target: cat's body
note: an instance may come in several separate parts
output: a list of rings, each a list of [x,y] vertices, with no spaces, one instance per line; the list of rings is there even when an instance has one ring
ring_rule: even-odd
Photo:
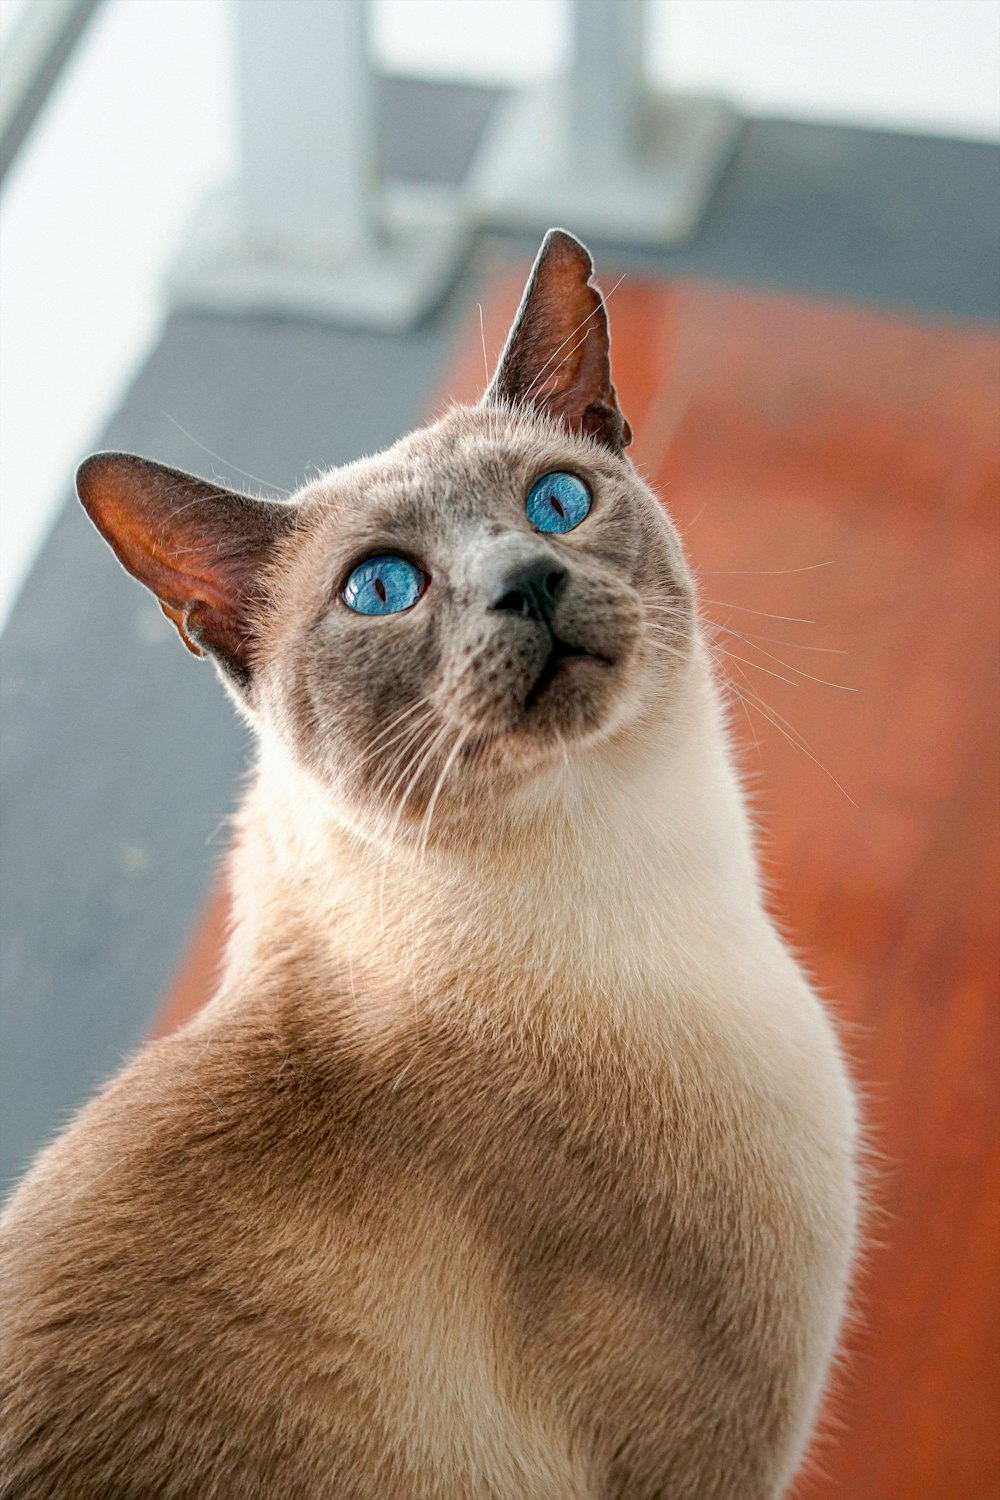
[[[0,1494],[7,1500],[536,1500],[769,1500],[780,1493],[804,1449],[836,1335],[855,1236],[853,1099],[827,1020],[762,909],[746,817],[728,758],[710,662],[686,611],[689,588],[675,545],[640,497],[638,530],[615,532],[614,485],[641,489],[618,455],[538,414],[469,408],[303,496],[303,514],[344,522],[345,494],[424,483],[429,456],[447,471],[449,515],[476,559],[502,528],[463,511],[461,475],[488,473],[497,487],[546,463],[588,473],[597,539],[570,559],[556,626],[586,646],[592,660],[554,667],[546,703],[563,724],[531,731],[560,752],[535,765],[536,744],[485,731],[446,741],[425,784],[411,755],[414,804],[364,805],[368,754],[329,764],[317,727],[336,715],[308,668],[327,625],[318,520],[276,543],[286,606],[253,662],[261,755],[232,858],[235,928],[220,993],[196,1022],[145,1049],[37,1163],[6,1212]],[[529,625],[480,621],[443,664],[429,612],[422,644],[411,635],[396,674],[430,651],[448,702],[505,703],[512,672],[538,677]],[[641,624],[628,592],[591,567],[599,544],[636,582],[670,576],[677,616],[642,666],[665,662],[663,683],[637,678]],[[452,595],[467,610],[474,563]]]

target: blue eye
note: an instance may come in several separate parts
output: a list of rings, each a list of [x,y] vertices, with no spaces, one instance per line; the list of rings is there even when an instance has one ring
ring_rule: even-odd
[[[393,555],[381,555],[366,559],[355,567],[348,577],[342,591],[342,599],[353,611],[367,615],[381,615],[395,613],[408,609],[420,598],[425,582],[425,575],[412,563],[401,557]]]
[[[526,501],[527,517],[536,530],[549,533],[565,533],[579,525],[590,511],[591,496],[587,485],[575,475],[562,471],[556,471],[543,476],[534,483],[528,493]]]

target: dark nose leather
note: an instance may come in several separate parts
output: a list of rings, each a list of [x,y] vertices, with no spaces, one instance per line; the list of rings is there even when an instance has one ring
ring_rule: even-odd
[[[567,571],[552,562],[548,557],[528,564],[522,564],[510,570],[500,578],[494,588],[490,605],[492,609],[534,619],[549,626],[556,603],[567,581]]]

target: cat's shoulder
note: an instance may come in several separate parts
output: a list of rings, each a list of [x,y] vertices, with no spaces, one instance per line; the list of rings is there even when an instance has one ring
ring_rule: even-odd
[[[240,1197],[251,1192],[260,1200],[262,1182],[272,1179],[287,1193],[312,1153],[321,1151],[328,1164],[328,1183],[336,1174],[338,1153],[346,1159],[366,1089],[363,1058],[347,1032],[328,1017],[310,1024],[298,1006],[280,1004],[228,1011],[147,1043],[77,1115],[67,1130],[40,1155],[9,1203],[2,1220],[7,1240],[44,1233],[47,1238],[78,1234],[82,1221],[106,1237],[117,1224],[133,1245],[137,1226],[154,1225],[166,1210],[175,1229],[187,1218],[203,1225],[223,1200],[234,1210]]]

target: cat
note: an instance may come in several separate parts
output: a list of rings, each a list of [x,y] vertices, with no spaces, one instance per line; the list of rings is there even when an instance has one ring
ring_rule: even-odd
[[[632,436],[612,383],[607,315],[587,249],[563,230],[545,237],[495,373],[478,406],[458,406],[387,450],[317,478],[287,503],[250,498],[131,455],[95,454],[78,471],[79,498],[126,568],[153,591],[190,651],[210,657],[258,739],[257,767],[231,851],[232,931],[219,993],[193,1022],[144,1048],[36,1161],[3,1215],[0,1494],[9,1500],[757,1500],[781,1495],[804,1454],[840,1325],[857,1237],[857,1118],[852,1089],[831,1024],[763,907],[750,829],[689,571],[671,519],[624,453]]]

